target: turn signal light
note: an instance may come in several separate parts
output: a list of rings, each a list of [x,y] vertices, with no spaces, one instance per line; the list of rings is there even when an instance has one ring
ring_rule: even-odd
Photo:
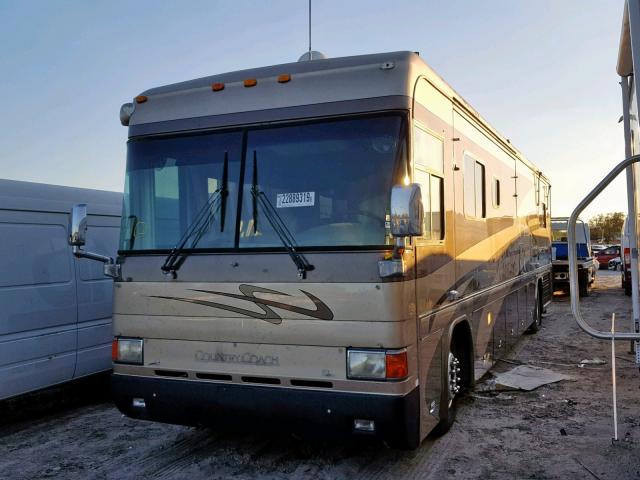
[[[224,90],[225,86],[225,84],[223,83],[213,83],[211,89],[212,87],[212,91],[216,92],[219,91]]]
[[[143,95],[138,95],[140,96],[136,96],[135,99],[136,103],[141,104],[141,103],[145,103],[148,99],[148,97]]]
[[[257,80],[255,79],[247,79],[245,80],[244,81],[244,87],[252,87],[257,85]]]
[[[402,379],[408,377],[408,367],[407,352],[405,351],[395,353],[387,352],[386,355],[386,379]]]

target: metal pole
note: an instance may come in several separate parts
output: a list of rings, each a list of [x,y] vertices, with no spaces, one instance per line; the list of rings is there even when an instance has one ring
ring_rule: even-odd
[[[613,408],[614,430],[614,440],[617,441],[618,439],[617,411],[616,376],[616,369],[615,346],[615,313],[612,313],[611,326],[611,332],[612,336],[611,341],[611,353],[612,375],[612,394]]]
[[[574,210],[571,215],[568,222],[568,242],[569,276],[571,303],[572,312],[579,326],[590,335],[596,338],[603,339],[611,339],[613,335],[609,332],[605,332],[595,329],[588,324],[582,316],[579,305],[578,272],[577,264],[576,237],[575,230],[577,221],[579,216],[590,203],[624,170],[634,164],[640,161],[640,155],[635,155],[626,159],[614,167],[578,205]],[[640,340],[640,333],[634,332],[617,333],[616,338],[624,340]]]

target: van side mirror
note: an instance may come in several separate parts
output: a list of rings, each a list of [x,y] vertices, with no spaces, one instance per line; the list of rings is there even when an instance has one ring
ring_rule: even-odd
[[[69,240],[68,238],[69,245],[77,247],[84,246],[86,242],[87,222],[87,204],[75,204],[71,210],[69,228]]]
[[[405,237],[422,236],[424,228],[424,212],[422,200],[421,188],[419,184],[414,183],[409,185],[396,185],[392,188],[391,197],[391,234],[395,237]]]

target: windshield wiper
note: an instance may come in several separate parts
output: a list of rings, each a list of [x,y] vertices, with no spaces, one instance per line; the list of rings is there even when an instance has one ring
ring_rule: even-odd
[[[135,215],[128,215],[130,234],[128,239],[129,243],[128,249],[133,251],[134,244],[136,237],[136,230],[138,222],[138,217]]]
[[[177,278],[177,271],[184,261],[188,253],[184,251],[189,240],[193,238],[188,248],[194,249],[202,237],[210,228],[215,219],[216,212],[220,211],[220,231],[223,232],[224,228],[228,190],[228,153],[225,152],[222,181],[221,187],[215,190],[209,197],[190,225],[187,228],[177,243],[166,258],[161,270],[166,274],[171,274],[174,279]]]
[[[300,279],[306,278],[306,272],[316,268],[308,262],[305,257],[296,250],[297,245],[293,236],[273,206],[269,201],[265,193],[259,190],[257,175],[257,154],[254,149],[253,156],[253,172],[251,192],[253,200],[253,225],[254,235],[257,231],[257,215],[258,205],[262,208],[264,215],[279,238],[298,270],[298,275]]]

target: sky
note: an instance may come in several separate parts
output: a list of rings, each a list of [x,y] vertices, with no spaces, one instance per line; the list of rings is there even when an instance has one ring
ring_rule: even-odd
[[[196,0],[168,1],[0,0],[0,178],[123,191],[127,130],[119,122],[119,107],[148,88],[223,72],[294,61],[308,49],[308,4],[306,0]],[[619,79],[615,70],[624,0],[458,0],[454,1],[312,0],[312,47],[331,57],[402,50],[416,51],[463,97],[551,179],[553,216],[568,216],[578,202],[624,155]],[[598,213],[626,210],[625,179],[621,176],[582,216],[587,219]]]

